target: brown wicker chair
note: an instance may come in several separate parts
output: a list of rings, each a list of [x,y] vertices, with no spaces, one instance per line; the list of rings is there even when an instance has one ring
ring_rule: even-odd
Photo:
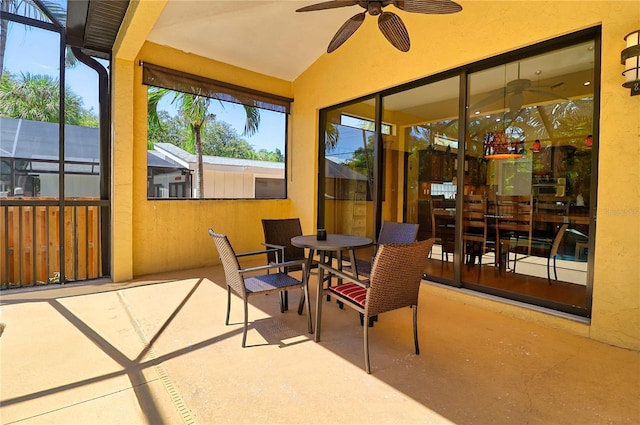
[[[395,222],[391,221],[383,221],[378,238],[375,245],[376,252],[380,245],[391,243],[408,243],[415,242],[419,227],[419,224]],[[355,275],[359,277],[362,276],[368,277],[371,273],[373,258],[370,260],[362,260],[356,259],[356,268]],[[349,266],[343,269],[350,270],[350,266]]]
[[[415,351],[419,355],[419,346],[417,328],[417,309],[419,289],[423,274],[434,239],[405,244],[385,244],[380,246],[373,263],[370,279],[365,281],[356,279],[352,276],[325,264],[318,265],[327,272],[343,279],[343,284],[329,287],[328,291],[339,300],[362,314],[366,324],[373,317],[385,312],[409,306],[413,308],[413,327]],[[365,371],[370,374],[369,348],[368,339],[369,326],[363,326],[364,336]]]
[[[306,259],[305,249],[291,245],[291,238],[302,235],[302,230],[299,218],[286,218],[284,219],[262,219],[264,239],[263,245],[269,248],[275,248],[275,250],[267,250],[267,260],[272,264],[288,261],[293,261]],[[282,299],[281,308],[282,312],[288,310],[288,292],[284,291],[281,295]],[[283,268],[281,272],[288,274],[293,271],[303,270],[300,264]],[[303,301],[301,298],[298,313],[302,315]]]
[[[305,271],[306,265],[304,260],[277,263],[243,269],[240,265],[238,258],[256,255],[265,255],[265,250],[236,254],[231,245],[226,235],[218,234],[209,228],[208,232],[216,246],[224,269],[227,288],[227,307],[225,325],[229,324],[231,297],[232,290],[244,300],[244,321],[242,347],[246,347],[246,341],[248,322],[248,300],[249,296],[274,292],[281,292],[288,289],[301,288],[307,302],[308,329],[309,333],[313,333],[308,290],[308,284]],[[282,268],[290,267],[298,265],[302,268],[302,281],[281,272]],[[266,272],[275,269],[277,272],[258,275],[257,272]]]

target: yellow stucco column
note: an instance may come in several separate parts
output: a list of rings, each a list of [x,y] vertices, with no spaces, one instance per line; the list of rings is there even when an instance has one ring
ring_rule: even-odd
[[[112,240],[112,279],[116,282],[124,281],[133,278],[133,244],[132,233],[133,199],[133,102],[131,94],[133,87],[134,72],[132,62],[124,60],[116,59],[113,64],[113,81],[118,82],[113,85],[112,98],[112,197]]]
[[[129,280],[133,277],[134,258],[133,253],[133,207],[134,169],[133,165],[134,151],[134,98],[135,60],[147,37],[166,5],[166,1],[158,0],[141,0],[130,4],[114,46],[112,64],[112,165],[112,203],[111,238],[112,242],[111,265],[111,274],[113,281],[118,282]]]

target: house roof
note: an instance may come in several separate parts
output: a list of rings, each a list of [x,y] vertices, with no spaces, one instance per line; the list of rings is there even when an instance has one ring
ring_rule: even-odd
[[[42,163],[32,169],[34,171],[57,172],[59,130],[58,123],[52,123],[0,117],[0,155],[4,158],[11,158],[38,161],[55,161],[47,164]],[[100,160],[99,137],[99,129],[72,125],[65,125],[65,161],[74,161],[89,164],[99,164]],[[164,158],[148,150],[148,165],[152,167],[180,169],[187,168],[169,158]],[[96,173],[97,171],[78,164],[68,164],[65,170],[79,172]]]
[[[326,167],[326,175],[328,178],[343,179],[366,181],[368,177],[348,167],[341,163],[334,161],[329,158],[325,158]]]
[[[263,161],[243,159],[203,155],[203,164],[230,166],[233,166],[279,169],[284,169],[284,163],[280,162]],[[197,162],[197,158],[195,154],[189,153],[175,145],[168,143],[158,143],[154,145],[156,150],[178,162],[182,162],[185,167],[188,167],[188,164],[193,164]]]
[[[0,117],[0,149],[3,157],[39,160],[57,160],[59,151],[59,124],[52,123]],[[79,126],[65,125],[65,159],[68,161],[99,162],[100,155],[99,146],[99,129]]]

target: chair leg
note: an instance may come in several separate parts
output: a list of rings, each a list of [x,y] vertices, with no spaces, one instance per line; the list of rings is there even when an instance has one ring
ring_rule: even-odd
[[[303,300],[306,300],[307,313],[308,319],[308,332],[313,335],[313,327],[311,313],[310,303],[310,299],[308,289],[308,284],[304,286],[303,287]],[[299,314],[301,314],[300,310],[300,306],[299,309]]]
[[[246,342],[248,323],[248,303],[246,297],[244,300],[244,322],[243,331],[242,348],[246,347]]]
[[[551,285],[550,272],[550,262],[551,258],[549,257],[548,256],[547,263],[547,270],[548,284]],[[555,271],[555,266],[554,268],[554,273]]]
[[[326,255],[328,259],[326,263],[330,265],[332,265],[333,259],[333,252],[330,252]],[[328,278],[328,283],[327,287],[331,286],[332,275],[328,273],[327,280]],[[330,301],[331,297],[327,291],[326,297],[326,301]],[[322,286],[324,287],[324,282],[322,282]],[[322,258],[321,261],[325,261]]]
[[[280,309],[281,313],[283,313],[288,310],[288,292],[289,291],[285,290],[280,292]]]
[[[557,282],[558,278],[557,275],[556,262],[556,258],[554,255],[553,260],[553,266],[555,279]]]
[[[230,312],[231,298],[231,289],[228,285],[227,288],[227,307],[226,314],[225,325],[229,325]]]
[[[412,306],[413,312],[413,326],[414,336],[415,352],[418,356],[420,354],[418,337],[417,324],[417,316],[418,310],[417,305],[413,305],[415,306]]]
[[[364,330],[364,347],[365,365],[365,369],[368,374],[370,374],[371,373],[370,368],[369,351],[368,336],[368,326],[363,326]],[[369,319],[367,316],[367,323]]]
[[[304,308],[305,300],[308,299],[307,294],[306,296],[307,291],[305,290],[304,289],[300,299],[298,309],[298,315],[302,315],[303,310]]]
[[[280,312],[283,313],[285,312],[285,304],[284,295],[284,291],[280,291],[279,294],[279,298]]]

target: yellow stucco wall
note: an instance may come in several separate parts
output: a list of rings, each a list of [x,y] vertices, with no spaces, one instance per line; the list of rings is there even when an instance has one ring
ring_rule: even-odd
[[[113,279],[119,281],[146,274],[172,270],[200,267],[218,262],[211,240],[207,233],[208,228],[227,234],[238,252],[260,249],[262,238],[261,218],[289,217],[293,215],[291,200],[193,200],[187,201],[147,200],[146,186],[147,174],[147,86],[142,84],[142,68],[138,63],[147,62],[287,97],[292,97],[291,83],[150,43],[144,43],[133,60],[116,60],[116,78],[113,109],[115,126],[114,153]],[[131,49],[123,49],[128,55]]]
[[[147,200],[146,185],[147,167],[146,122],[147,112],[147,86],[142,84],[142,67],[136,65],[134,89],[136,128],[137,132],[134,142],[134,181],[141,183],[134,185],[133,237],[134,276],[177,268],[182,269],[205,266],[218,261],[213,248],[213,243],[207,233],[208,227],[228,235],[237,252],[260,249],[262,238],[261,218],[291,217],[292,213],[290,200],[267,201],[263,200],[201,200],[181,201],[163,200],[153,201]],[[202,58],[198,56],[176,51],[153,43],[146,43],[135,60],[155,64],[283,96],[292,97],[291,83]]]
[[[306,232],[315,228],[319,109],[383,89],[592,26],[602,25],[602,72],[598,217],[596,236],[592,321],[587,325],[525,309],[479,299],[471,295],[445,290],[432,290],[433,296],[454,296],[464,302],[473,302],[506,314],[515,315],[619,346],[640,349],[640,175],[640,98],[631,96],[622,86],[620,52],[624,47],[623,37],[640,24],[640,1],[528,1],[461,1],[465,11],[456,15],[432,16],[401,14],[412,39],[411,52],[404,54],[390,47],[378,30],[375,19],[368,18],[352,38],[334,53],[323,55],[292,84],[155,45],[145,44],[134,58],[132,54],[141,43],[139,35],[123,41],[116,52],[114,119],[114,183],[113,280],[159,271],[200,266],[216,262],[205,230],[210,226],[227,233],[238,250],[254,249],[261,239],[260,218],[295,215],[301,217]],[[289,201],[146,201],[146,88],[141,85],[141,69],[137,64],[138,59],[294,98],[290,128],[289,153]],[[154,14],[147,11],[141,18],[141,35],[148,31],[147,17]],[[161,10],[165,2],[140,2],[149,8],[148,3]],[[137,13],[128,22],[135,28]]]

